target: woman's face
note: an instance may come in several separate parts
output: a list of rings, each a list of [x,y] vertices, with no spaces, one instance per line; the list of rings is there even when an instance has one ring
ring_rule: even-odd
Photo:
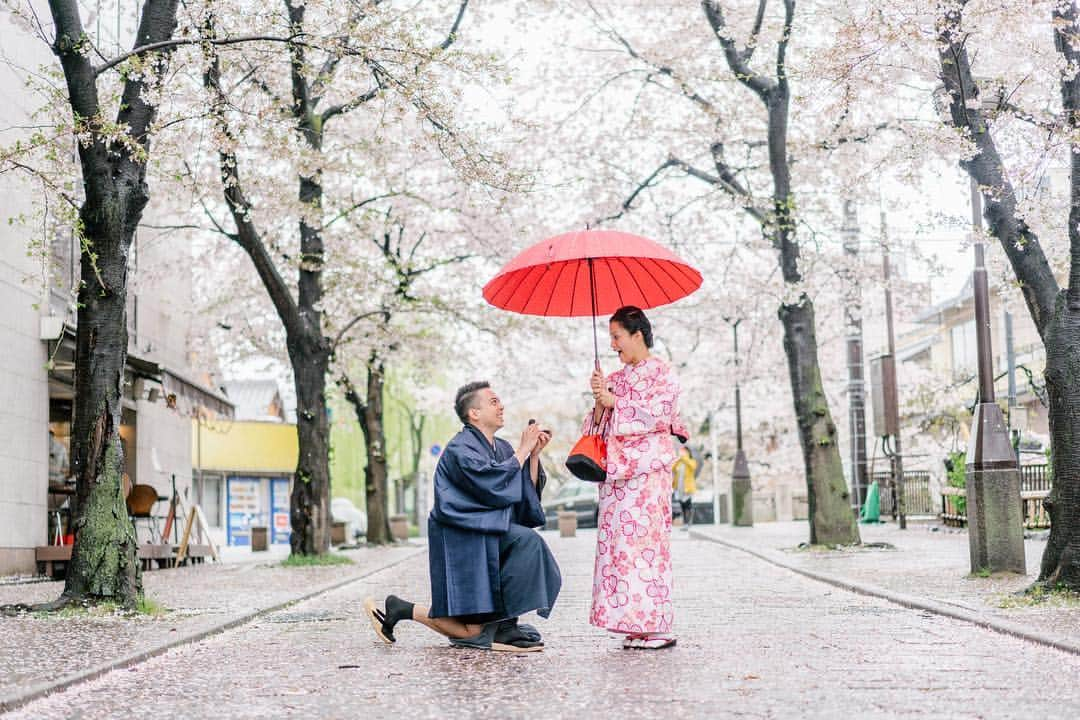
[[[612,321],[609,326],[611,341],[611,348],[618,353],[619,360],[626,364],[636,362],[643,358],[647,349],[645,345],[643,335],[640,331],[633,334],[628,333],[626,329],[618,322]]]

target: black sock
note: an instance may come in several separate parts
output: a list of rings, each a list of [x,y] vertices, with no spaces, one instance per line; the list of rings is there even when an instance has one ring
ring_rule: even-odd
[[[392,628],[397,622],[404,620],[412,620],[414,604],[393,595],[389,595],[386,599],[384,607],[385,607],[386,624]]]

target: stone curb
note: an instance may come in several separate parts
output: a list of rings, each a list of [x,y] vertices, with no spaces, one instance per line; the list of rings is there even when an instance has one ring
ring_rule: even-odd
[[[775,566],[842,589],[862,595],[880,598],[906,608],[924,611],[969,623],[985,629],[1021,639],[1076,655],[1080,655],[1080,645],[1032,631],[1019,624],[988,617],[946,605],[929,599],[896,592],[876,586],[802,568],[773,556],[769,553],[757,550],[726,539],[722,539],[704,532],[691,530],[690,535],[697,539],[713,542],[748,554]]]
[[[265,608],[234,616],[216,625],[178,637],[153,647],[112,660],[87,669],[67,675],[55,681],[41,684],[7,697],[0,697],[0,714],[6,713],[50,694],[99,677],[111,671],[131,667],[177,647],[198,642],[215,635],[248,623],[261,617],[323,594],[336,590],[408,561],[426,552],[427,548],[423,547],[392,562],[377,566],[359,575],[343,580],[333,582],[301,595]]]

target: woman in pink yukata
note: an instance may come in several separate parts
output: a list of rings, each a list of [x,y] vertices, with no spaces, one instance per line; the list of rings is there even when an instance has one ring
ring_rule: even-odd
[[[607,444],[607,478],[599,487],[598,529],[590,623],[624,636],[623,648],[656,649],[674,646],[671,560],[670,549],[672,466],[677,456],[672,436],[689,439],[678,413],[679,383],[669,365],[649,352],[653,344],[651,325],[643,312],[634,306],[621,307],[610,319],[611,346],[625,366],[605,378],[598,368],[589,379],[596,406],[584,422],[585,433],[598,426]]]

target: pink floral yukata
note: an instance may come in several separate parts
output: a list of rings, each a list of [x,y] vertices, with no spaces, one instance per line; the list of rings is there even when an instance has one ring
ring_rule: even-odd
[[[607,478],[599,487],[598,530],[590,621],[593,625],[626,635],[670,635],[673,623],[672,572],[670,550],[672,466],[676,456],[672,434],[685,438],[689,436],[678,414],[679,383],[673,372],[663,360],[652,357],[624,367],[608,376],[607,385],[615,397],[615,406],[605,412],[600,425],[607,445]],[[588,432],[592,425],[592,412],[585,419],[583,432]]]

